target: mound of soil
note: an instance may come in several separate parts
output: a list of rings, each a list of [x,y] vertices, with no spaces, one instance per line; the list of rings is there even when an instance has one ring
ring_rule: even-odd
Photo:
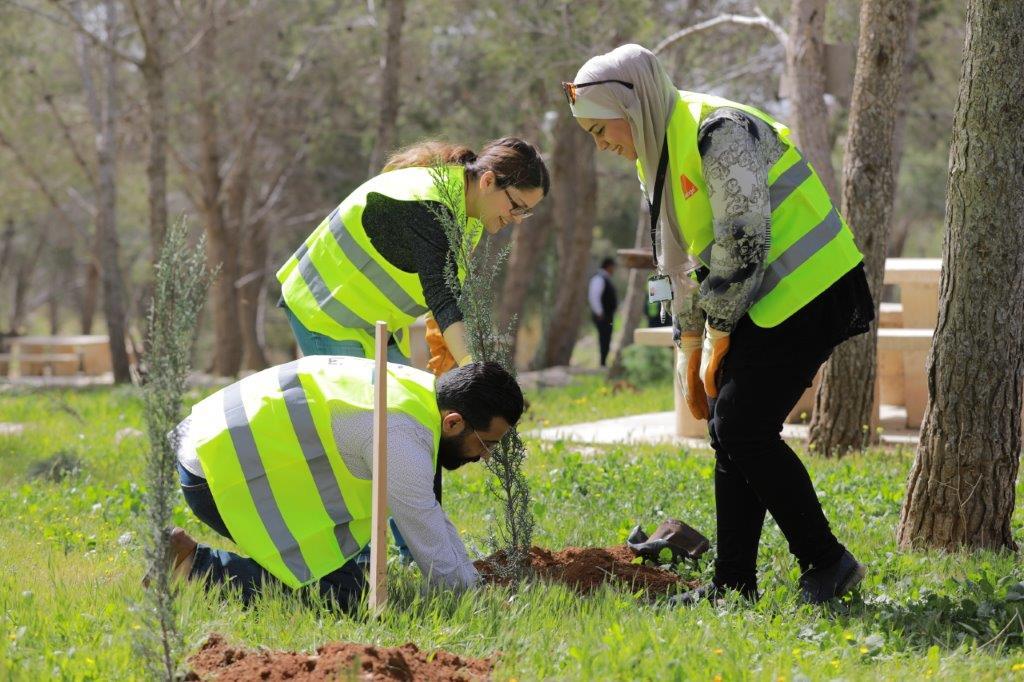
[[[533,570],[540,578],[564,583],[583,594],[592,592],[605,582],[613,581],[632,591],[643,589],[651,596],[660,596],[695,586],[684,581],[674,572],[649,565],[633,563],[636,557],[627,545],[601,548],[571,547],[555,552],[534,546],[530,553],[530,562]],[[487,581],[501,582],[497,575],[496,565],[502,558],[500,553],[475,562],[476,568]]]
[[[197,652],[188,659],[192,670],[186,679],[225,682],[257,680],[327,680],[350,679],[382,681],[437,680],[489,680],[492,660],[464,658],[445,651],[423,652],[410,642],[397,648],[338,642],[327,644],[317,649],[316,654],[282,651],[253,650],[230,646],[220,634],[212,634]]]

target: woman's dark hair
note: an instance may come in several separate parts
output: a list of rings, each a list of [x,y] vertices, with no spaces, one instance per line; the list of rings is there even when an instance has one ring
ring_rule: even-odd
[[[387,171],[411,167],[427,167],[436,164],[456,164],[465,166],[467,175],[477,177],[487,171],[493,171],[497,179],[497,187],[502,188],[510,186],[523,189],[540,188],[546,197],[550,187],[550,176],[538,149],[526,141],[513,137],[505,137],[488,143],[478,155],[467,147],[434,140],[427,140],[395,152],[389,158],[383,170]]]
[[[494,417],[503,417],[512,427],[519,421],[524,410],[524,400],[522,392],[515,378],[499,364],[494,362],[475,362],[448,371],[437,380],[435,390],[438,407],[458,412],[473,430],[486,430]]]

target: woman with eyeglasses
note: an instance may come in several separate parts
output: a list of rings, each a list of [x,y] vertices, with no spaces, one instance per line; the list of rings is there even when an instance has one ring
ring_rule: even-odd
[[[429,140],[392,154],[383,172],[356,189],[320,224],[276,274],[282,286],[282,303],[302,352],[307,355],[335,355],[374,357],[374,322],[384,320],[392,333],[387,360],[407,364],[411,356],[408,327],[418,316],[427,314],[428,342],[431,348],[431,369],[437,374],[472,360],[456,296],[446,279],[446,265],[453,259],[441,215],[464,217],[466,234],[475,248],[484,230],[494,235],[510,224],[524,221],[549,190],[549,174],[537,148],[520,139],[508,137],[489,142],[478,155],[467,148]]]
[[[843,595],[861,581],[867,569],[834,537],[804,465],[780,436],[783,422],[837,343],[868,330],[874,310],[859,251],[848,227],[833,205],[820,179],[793,143],[789,128],[762,111],[714,96],[677,90],[653,53],[638,45],[626,45],[585,62],[573,82],[562,84],[574,117],[600,148],[636,162],[642,188],[649,202],[657,274],[650,279],[651,297],[672,309],[677,349],[677,372],[688,407],[697,419],[708,419],[710,440],[716,454],[715,485],[717,527],[717,554],[713,581],[673,600],[687,605],[736,591],[753,600],[757,597],[756,556],[766,511],[774,516],[801,568],[800,588],[804,600],[818,604]],[[654,233],[661,218],[661,237]]]

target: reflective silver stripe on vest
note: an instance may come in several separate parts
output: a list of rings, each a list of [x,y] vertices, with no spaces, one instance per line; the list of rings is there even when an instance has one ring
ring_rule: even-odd
[[[788,248],[773,262],[767,268],[762,283],[754,300],[759,301],[769,293],[787,276],[793,272],[824,247],[842,231],[842,222],[834,207],[822,221]]]
[[[304,457],[311,472],[322,502],[330,518],[334,523],[334,534],[344,556],[350,558],[360,551],[360,546],[355,540],[348,525],[352,517],[347,508],[335,475],[315,426],[307,398],[298,376],[298,360],[279,367],[278,378],[292,426]]]
[[[344,328],[360,329],[364,331],[373,331],[373,325],[360,317],[350,309],[335,298],[327,287],[323,279],[308,253],[308,247],[303,243],[296,252],[295,256],[298,260],[298,266],[299,274],[314,297],[320,310]]]
[[[244,474],[249,491],[262,523],[285,564],[301,583],[307,582],[313,577],[295,538],[283,520],[279,506],[270,488],[265,469],[257,448],[241,397],[240,382],[231,385],[224,390],[224,412],[230,436]]]
[[[770,209],[773,213],[792,193],[796,188],[811,176],[812,171],[805,159],[801,158],[796,163],[780,175],[769,187],[770,201]],[[714,240],[698,256],[702,263],[709,264]]]
[[[769,189],[771,210],[775,211],[790,195],[795,189],[812,175],[811,169],[804,158],[800,158],[795,164],[785,171],[771,184]]]
[[[330,231],[339,247],[345,255],[377,288],[393,304],[401,311],[412,317],[417,317],[427,312],[428,308],[418,304],[394,279],[353,237],[340,217],[337,207],[328,218]]]

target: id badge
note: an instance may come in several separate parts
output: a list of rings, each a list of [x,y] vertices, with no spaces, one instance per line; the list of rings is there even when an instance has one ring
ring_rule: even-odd
[[[664,275],[655,275],[648,278],[647,282],[648,296],[649,302],[654,303],[671,301],[673,297],[673,291],[671,282],[668,276]]]

